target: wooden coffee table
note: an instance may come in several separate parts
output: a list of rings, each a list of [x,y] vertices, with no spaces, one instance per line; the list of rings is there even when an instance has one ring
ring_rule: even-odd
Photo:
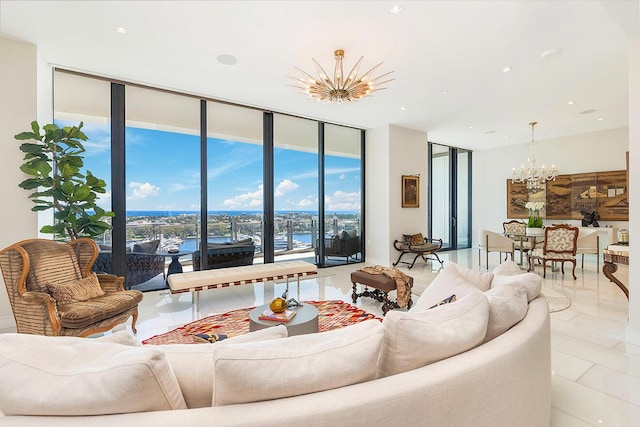
[[[287,323],[267,320],[261,320],[258,318],[262,312],[269,308],[269,304],[265,304],[257,307],[250,312],[249,330],[254,331],[282,324],[286,326],[289,336],[306,334],[318,332],[318,311],[312,304],[304,304],[296,308],[297,312],[295,316]]]

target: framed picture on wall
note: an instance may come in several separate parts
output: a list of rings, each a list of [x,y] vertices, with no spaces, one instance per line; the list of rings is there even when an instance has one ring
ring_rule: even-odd
[[[420,180],[419,176],[411,175],[402,175],[402,208],[415,208],[419,207],[419,182]]]

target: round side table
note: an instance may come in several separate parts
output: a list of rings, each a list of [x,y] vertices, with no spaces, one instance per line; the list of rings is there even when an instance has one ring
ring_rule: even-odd
[[[318,332],[318,311],[312,304],[304,304],[296,308],[297,312],[295,316],[287,323],[267,320],[261,320],[258,318],[262,312],[269,308],[269,304],[265,304],[257,307],[250,312],[249,319],[249,330],[254,331],[278,325],[282,323],[286,326],[289,336],[305,334]]]

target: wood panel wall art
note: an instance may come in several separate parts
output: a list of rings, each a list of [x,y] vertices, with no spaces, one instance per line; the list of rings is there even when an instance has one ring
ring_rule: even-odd
[[[540,189],[535,191],[526,189],[526,184],[511,183],[511,179],[507,179],[507,218],[527,218],[527,212],[525,205],[527,201],[544,201],[546,205],[541,217],[548,219],[582,219],[584,215],[580,212],[597,212],[602,220],[628,220],[629,212],[627,178],[627,170],[617,171],[586,173],[566,175],[558,175],[555,181],[548,182]]]

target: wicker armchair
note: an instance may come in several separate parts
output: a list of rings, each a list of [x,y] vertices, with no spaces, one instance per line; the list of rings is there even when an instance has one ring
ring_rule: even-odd
[[[138,291],[124,291],[123,286],[123,278],[102,273],[97,276],[103,295],[80,301],[66,301],[60,304],[50,293],[51,285],[67,284],[77,282],[89,276],[91,267],[98,254],[98,246],[92,239],[81,238],[68,243],[61,243],[44,239],[31,239],[16,243],[0,251],[0,265],[17,327],[17,332],[22,333],[45,335],[87,336],[109,330],[122,323],[132,316],[132,331],[137,332],[135,326],[138,315],[138,304],[142,299],[142,293]]]

